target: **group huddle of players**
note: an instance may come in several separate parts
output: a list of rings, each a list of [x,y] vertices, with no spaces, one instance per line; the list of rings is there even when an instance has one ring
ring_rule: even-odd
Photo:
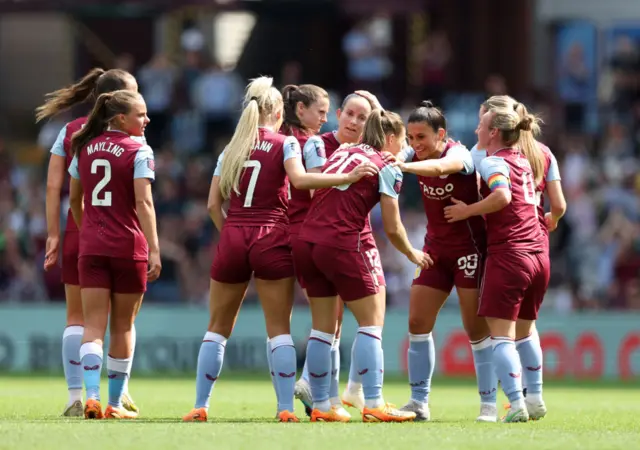
[[[545,417],[546,407],[542,397],[542,353],[535,323],[549,280],[548,232],[554,230],[566,209],[556,160],[547,147],[534,140],[539,131],[538,119],[508,95],[492,97],[479,107],[478,144],[472,151],[448,137],[445,114],[428,101],[414,109],[405,125],[399,115],[383,109],[374,95],[363,90],[347,95],[338,111],[338,130],[318,135],[329,111],[329,95],[315,84],[275,88],[271,78],[260,76],[247,85],[243,111],[230,142],[219,157],[209,190],[208,211],[220,235],[210,271],[210,320],[198,355],[195,405],[183,421],[206,421],[209,414],[209,397],[222,368],[226,343],[231,334],[249,283],[253,277],[266,321],[268,363],[277,400],[277,421],[299,422],[294,412],[294,398],[301,400],[312,422],[347,422],[352,418],[345,406],[358,408],[364,422],[399,422],[430,419],[428,399],[436,359],[432,331],[439,311],[455,285],[460,302],[462,321],[472,348],[480,398],[479,421],[497,422],[496,395],[499,381],[511,404],[503,422],[520,422]],[[63,415],[89,418],[132,419],[139,413],[127,389],[135,346],[135,320],[148,282],[160,277],[161,263],[151,185],[155,177],[154,155],[143,137],[149,118],[134,76],[124,71],[95,69],[77,83],[49,94],[36,115],[41,121],[86,100],[94,103],[90,114],[65,125],[51,151],[47,187],[48,233],[45,270],[57,264],[60,251],[67,302],[67,324],[63,336],[63,363],[70,396]],[[382,332],[385,313],[385,279],[368,214],[379,202],[384,232],[393,246],[417,266],[410,294],[408,367],[412,398],[400,409],[384,401]],[[402,223],[398,201],[404,172],[417,174],[428,224],[423,249],[412,248]],[[296,354],[289,327],[296,279],[308,297],[312,319],[303,374],[296,383]],[[339,341],[345,304],[359,323],[352,349],[348,385],[339,395]],[[100,395],[103,342],[108,325],[110,336],[107,364],[109,388],[108,404],[103,411]],[[61,250],[59,217],[66,171],[71,175],[67,224]],[[545,214],[542,192],[550,199],[550,212]],[[87,398],[82,402],[83,383]]]

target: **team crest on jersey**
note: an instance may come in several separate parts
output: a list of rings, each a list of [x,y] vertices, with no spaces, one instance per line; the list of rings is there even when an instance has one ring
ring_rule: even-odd
[[[402,175],[396,175],[396,177],[394,185],[394,191],[398,194],[399,194],[402,188]]]
[[[326,159],[326,155],[324,146],[322,145],[318,145],[318,143],[316,142],[314,142],[314,146],[316,153],[316,155],[320,158]]]
[[[155,163],[154,159],[149,159],[151,158],[147,159],[147,164],[148,168],[152,171],[155,171]]]

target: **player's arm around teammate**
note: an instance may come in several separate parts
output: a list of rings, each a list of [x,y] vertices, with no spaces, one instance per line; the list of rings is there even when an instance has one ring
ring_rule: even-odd
[[[71,190],[71,207],[74,218],[80,230],[80,247],[79,270],[85,329],[80,353],[87,395],[85,418],[99,418],[130,419],[138,415],[122,408],[122,397],[126,380],[130,372],[132,349],[131,331],[148,282],[158,278],[161,268],[150,181],[154,179],[153,151],[146,145],[133,140],[130,136],[142,136],[148,121],[144,99],[137,93],[122,90],[99,96],[84,128],[73,135],[72,146],[75,155],[69,170],[72,177]],[[103,358],[103,342],[107,326],[110,330],[108,369],[109,375],[109,403],[103,415],[100,399],[100,375]],[[87,202],[82,201],[86,191]]]
[[[293,401],[296,367],[296,357],[290,330],[290,323],[294,290],[293,265],[288,234],[287,201],[289,180],[297,187],[303,189],[320,188],[354,182],[367,175],[376,174],[377,167],[363,163],[350,173],[330,175],[306,173],[300,159],[301,148],[295,137],[278,134],[283,114],[283,101],[280,92],[272,86],[272,78],[262,77],[252,80],[247,89],[244,101],[245,106],[231,141],[219,158],[214,176],[209,208],[219,210],[224,200],[229,198],[229,208],[224,223],[220,218],[221,212],[209,211],[221,228],[221,235],[211,270],[210,297],[210,321],[199,353],[196,383],[196,401],[193,410],[182,419],[186,421],[207,421],[209,400],[212,388],[221,371],[226,343],[231,334],[249,282],[253,275],[263,310],[270,344],[269,362],[273,375],[278,400],[277,419],[284,422],[298,421],[293,412]]]
[[[62,361],[69,394],[69,400],[63,412],[63,416],[83,416],[82,397],[82,371],[79,354],[83,331],[83,317],[78,268],[79,233],[69,209],[67,217],[62,249],[62,281],[65,286],[66,310],[66,326],[62,339]],[[66,124],[60,132],[52,148],[47,175],[46,214],[48,235],[47,239],[44,269],[49,270],[57,264],[60,248],[60,217],[61,197],[65,174],[73,158],[71,147],[71,136],[84,125],[87,117],[80,117]],[[101,94],[122,89],[137,91],[138,87],[135,78],[127,72],[119,69],[106,70],[95,68],[76,83],[47,94],[44,104],[36,108],[36,123],[45,120],[84,102],[93,101]],[[138,411],[137,407],[126,391],[123,403],[130,411]],[[135,348],[135,332],[133,345]]]
[[[309,297],[312,314],[312,329],[307,348],[307,357],[313,401],[312,421],[349,421],[346,417],[337,414],[329,401],[331,360],[330,356],[335,330],[335,304],[338,296],[348,303],[359,325],[355,346],[355,363],[361,375],[366,405],[362,411],[364,421],[405,421],[415,419],[415,414],[398,411],[383,401],[382,394],[382,329],[385,311],[385,301],[367,257],[363,254],[360,239],[362,228],[371,209],[380,201],[385,231],[391,242],[413,262],[421,266],[428,264],[428,256],[410,245],[400,219],[397,199],[402,177],[399,171],[383,162],[379,151],[399,152],[405,133],[401,118],[397,114],[374,111],[366,122],[362,144],[334,153],[324,169],[326,173],[339,173],[365,158],[375,162],[382,168],[376,180],[364,179],[358,183],[320,191],[316,194],[299,238],[305,244],[294,250],[294,257],[302,272]]]
[[[433,266],[417,271],[410,291],[408,364],[411,389],[411,399],[403,409],[415,412],[418,420],[430,420],[428,400],[435,363],[435,348],[432,333],[439,312],[455,285],[458,296],[463,325],[468,335],[473,354],[481,403],[479,421],[495,421],[497,416],[496,401],[497,380],[491,366],[491,352],[488,326],[485,319],[477,316],[479,287],[485,255],[486,233],[484,219],[477,217],[454,225],[448,224],[444,216],[444,210],[456,197],[467,202],[476,202],[479,196],[473,160],[469,151],[463,146],[447,137],[446,119],[442,112],[428,100],[412,111],[408,121],[408,138],[411,146],[395,165],[403,171],[418,175],[427,221],[424,251],[430,254],[434,260]]]

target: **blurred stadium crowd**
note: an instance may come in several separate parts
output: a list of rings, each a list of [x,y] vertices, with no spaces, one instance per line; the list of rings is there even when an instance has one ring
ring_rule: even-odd
[[[580,46],[567,53],[562,92],[531,91],[523,101],[546,121],[542,141],[548,144],[559,160],[568,206],[568,214],[552,237],[553,278],[545,308],[563,312],[584,309],[640,309],[640,64],[640,49],[632,39],[620,39],[612,56],[605,61],[598,87],[597,126],[589,126],[590,113],[581,99],[587,73],[582,63]],[[156,182],[154,187],[163,265],[161,280],[150,285],[146,302],[207,304],[209,267],[218,236],[205,207],[215,160],[232,132],[239,112],[242,90],[246,81],[229,68],[219,66],[210,57],[199,29],[187,28],[182,35],[182,57],[178,63],[160,55],[147,62],[123,55],[117,64],[136,75],[149,110],[148,140],[156,153]],[[47,154],[60,129],[71,116],[65,116],[44,125],[36,139],[41,150],[40,166],[18,164],[15,152],[0,139],[0,302],[65,301],[59,272],[42,272],[46,228],[44,207]],[[384,22],[374,19],[360,23],[344,36],[342,48],[347,62],[347,81],[343,92],[332,92],[332,109],[355,87],[376,92],[384,105],[405,115],[422,98],[432,98],[447,108],[447,99],[455,95],[447,85],[447,68],[456,56],[450,49],[446,32],[432,32],[417,52],[419,87],[411,98],[392,98],[385,87],[395,68],[387,56],[393,43]],[[388,286],[388,304],[406,308],[414,268],[379,235],[378,242]],[[407,178],[403,190],[403,217],[412,242],[418,246],[424,237],[425,219],[415,179]],[[294,61],[285,64],[280,74],[273,74],[279,85],[306,81],[300,65]],[[484,93],[478,93],[479,99],[492,94],[511,93],[503,78],[497,73],[487,79]],[[473,145],[473,122],[458,136],[470,149]],[[332,110],[325,131],[335,127],[335,115]],[[381,229],[375,210],[372,217],[375,230]],[[468,107],[471,117],[480,102]],[[299,292],[298,303],[306,303]]]

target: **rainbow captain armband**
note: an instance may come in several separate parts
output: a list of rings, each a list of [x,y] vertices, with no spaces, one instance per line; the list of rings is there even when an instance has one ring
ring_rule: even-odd
[[[493,173],[488,179],[487,185],[493,193],[497,189],[503,188],[510,189],[510,184],[509,179],[502,174],[498,173]]]

